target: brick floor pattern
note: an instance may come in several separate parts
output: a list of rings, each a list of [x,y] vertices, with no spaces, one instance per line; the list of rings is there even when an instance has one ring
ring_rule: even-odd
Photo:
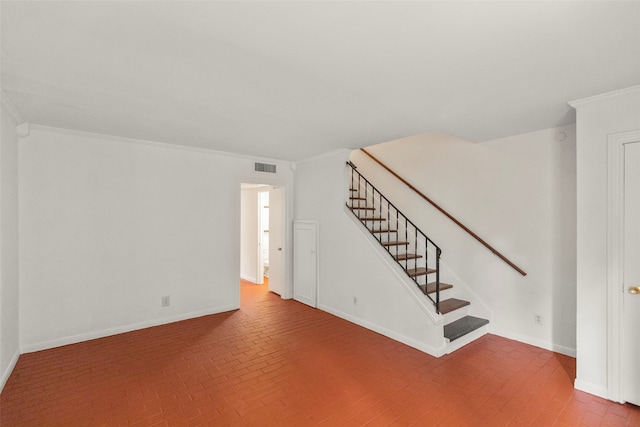
[[[21,356],[0,397],[0,423],[3,427],[20,426],[396,426],[640,426],[640,408],[607,401],[573,389],[576,359],[489,334],[450,355],[436,358],[334,316],[291,300],[282,300],[263,286],[241,283],[241,309],[28,354]]]

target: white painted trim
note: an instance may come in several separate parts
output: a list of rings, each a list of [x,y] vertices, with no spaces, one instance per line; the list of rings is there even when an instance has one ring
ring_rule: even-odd
[[[6,369],[2,374],[0,378],[0,393],[1,393],[16,365],[20,355],[20,351],[16,351],[10,361]]]
[[[118,142],[135,144],[160,148],[171,149],[219,156],[223,156],[261,162],[269,162],[288,165],[291,165],[291,161],[271,158],[267,158],[238,154],[199,147],[197,147],[146,140],[96,133],[41,125],[31,124],[31,130],[86,137],[89,138],[103,139]]]
[[[293,225],[294,233],[295,235],[296,225],[312,225],[315,229],[316,239],[315,243],[316,273],[315,305],[311,305],[316,308],[317,308],[319,304],[320,298],[319,292],[321,287],[320,284],[320,260],[319,256],[320,252],[320,242],[319,244],[320,237],[319,220],[294,220]],[[293,268],[295,269],[295,258]],[[294,290],[294,300],[295,298],[295,289]],[[301,301],[299,301],[305,303],[307,302]],[[293,250],[295,253],[295,248]]]
[[[597,396],[602,398],[607,399],[607,391],[604,387],[587,382],[577,379],[574,382],[574,388],[581,391]]]
[[[624,189],[624,144],[640,142],[640,130],[608,135],[608,148],[607,169],[608,173],[607,192],[607,348],[607,389],[606,398],[615,401],[622,402],[621,378],[621,346],[623,295],[622,279],[623,275],[623,254],[624,201],[622,193]]]
[[[11,117],[16,123],[16,125],[19,125],[25,122],[25,121],[21,115],[15,107],[8,96],[4,90],[0,90],[0,101],[5,108],[8,113]]]
[[[257,225],[255,239],[256,237],[256,274],[254,283],[259,284],[264,284],[264,263],[262,251],[263,249],[262,245],[263,241],[263,229],[264,225],[262,219],[262,215],[264,207],[262,204],[262,192],[256,190],[254,196],[256,199],[256,206],[255,217]],[[266,187],[258,187],[262,189]]]
[[[26,122],[25,122],[16,126],[16,132],[17,136],[23,138],[29,136],[30,132],[30,124]]]
[[[547,350],[575,358],[577,353],[575,348],[565,347],[552,342],[535,339],[530,337],[501,330],[498,330],[490,326],[489,333],[505,338],[513,340]]]
[[[248,281],[252,283],[257,283],[257,278],[241,274],[240,277],[243,281],[244,280]]]
[[[147,328],[176,322],[230,311],[239,309],[239,305],[226,305],[210,309],[199,311],[148,321],[136,323],[119,327],[106,329],[77,335],[60,338],[53,340],[26,345],[21,348],[21,354],[34,352],[76,343],[110,336]]]
[[[336,155],[341,154],[345,156],[345,163],[349,159],[349,155],[354,150],[348,149],[338,149],[328,152],[324,153],[314,156],[299,160],[294,163],[295,165],[302,164],[307,162],[320,160],[327,157],[332,157]],[[292,168],[295,169],[295,166]]]
[[[451,342],[446,342],[448,341],[445,337],[446,347],[446,353],[449,354],[480,338],[488,333],[488,325],[485,325]]]
[[[446,349],[443,337],[442,346],[438,348],[432,347],[408,337],[389,330],[381,326],[340,311],[324,305],[319,305],[318,309],[322,310],[336,316],[375,332],[402,343],[435,357],[440,357],[446,353]]]
[[[241,190],[242,183],[257,184],[267,184],[276,187],[285,187],[285,248],[292,248],[293,235],[292,235],[294,191],[293,183],[289,182],[280,175],[276,174],[266,174],[263,176],[250,175],[237,176],[235,178],[238,191],[236,193],[236,220],[234,225],[236,237],[234,251],[236,254],[235,260],[236,264],[235,268],[238,286],[237,290],[238,306],[240,303],[240,293],[239,289],[240,275],[240,242],[241,238],[240,234]],[[284,299],[293,299],[293,266],[292,251],[286,249],[285,256],[285,288],[281,298]]]
[[[636,85],[630,87],[601,94],[580,99],[568,102],[569,105],[574,108],[593,102],[603,100],[605,99],[618,97],[618,96],[632,93],[640,90],[640,85]]]
[[[346,215],[357,225],[363,237],[380,259],[382,264],[386,266],[396,277],[398,281],[414,300],[418,305],[427,315],[434,325],[443,325],[445,318],[443,315],[437,314],[432,304],[418,288],[415,284],[405,273],[399,265],[391,260],[388,253],[371,234],[367,231],[365,226],[356,218],[348,207],[344,204],[343,209]]]

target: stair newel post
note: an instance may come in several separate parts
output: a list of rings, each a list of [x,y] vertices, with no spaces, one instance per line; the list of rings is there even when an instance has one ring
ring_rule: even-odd
[[[440,311],[440,306],[439,308],[440,300],[440,271],[439,264],[440,266],[441,249],[438,247],[436,247],[436,311],[439,315]]]

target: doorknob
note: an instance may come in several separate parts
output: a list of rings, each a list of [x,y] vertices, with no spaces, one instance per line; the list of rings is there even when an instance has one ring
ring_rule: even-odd
[[[629,292],[633,294],[640,294],[640,286],[631,286],[633,287],[629,287]]]

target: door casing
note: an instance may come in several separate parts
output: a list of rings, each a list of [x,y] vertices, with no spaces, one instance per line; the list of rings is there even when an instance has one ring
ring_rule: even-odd
[[[622,321],[623,299],[624,294],[622,289],[624,245],[623,235],[624,229],[624,145],[632,143],[640,143],[640,130],[609,135],[608,139],[607,228],[607,304],[608,313],[607,318],[607,348],[608,352],[607,365],[607,388],[608,398],[614,401],[623,402],[622,389],[622,343],[621,338],[623,325]]]

